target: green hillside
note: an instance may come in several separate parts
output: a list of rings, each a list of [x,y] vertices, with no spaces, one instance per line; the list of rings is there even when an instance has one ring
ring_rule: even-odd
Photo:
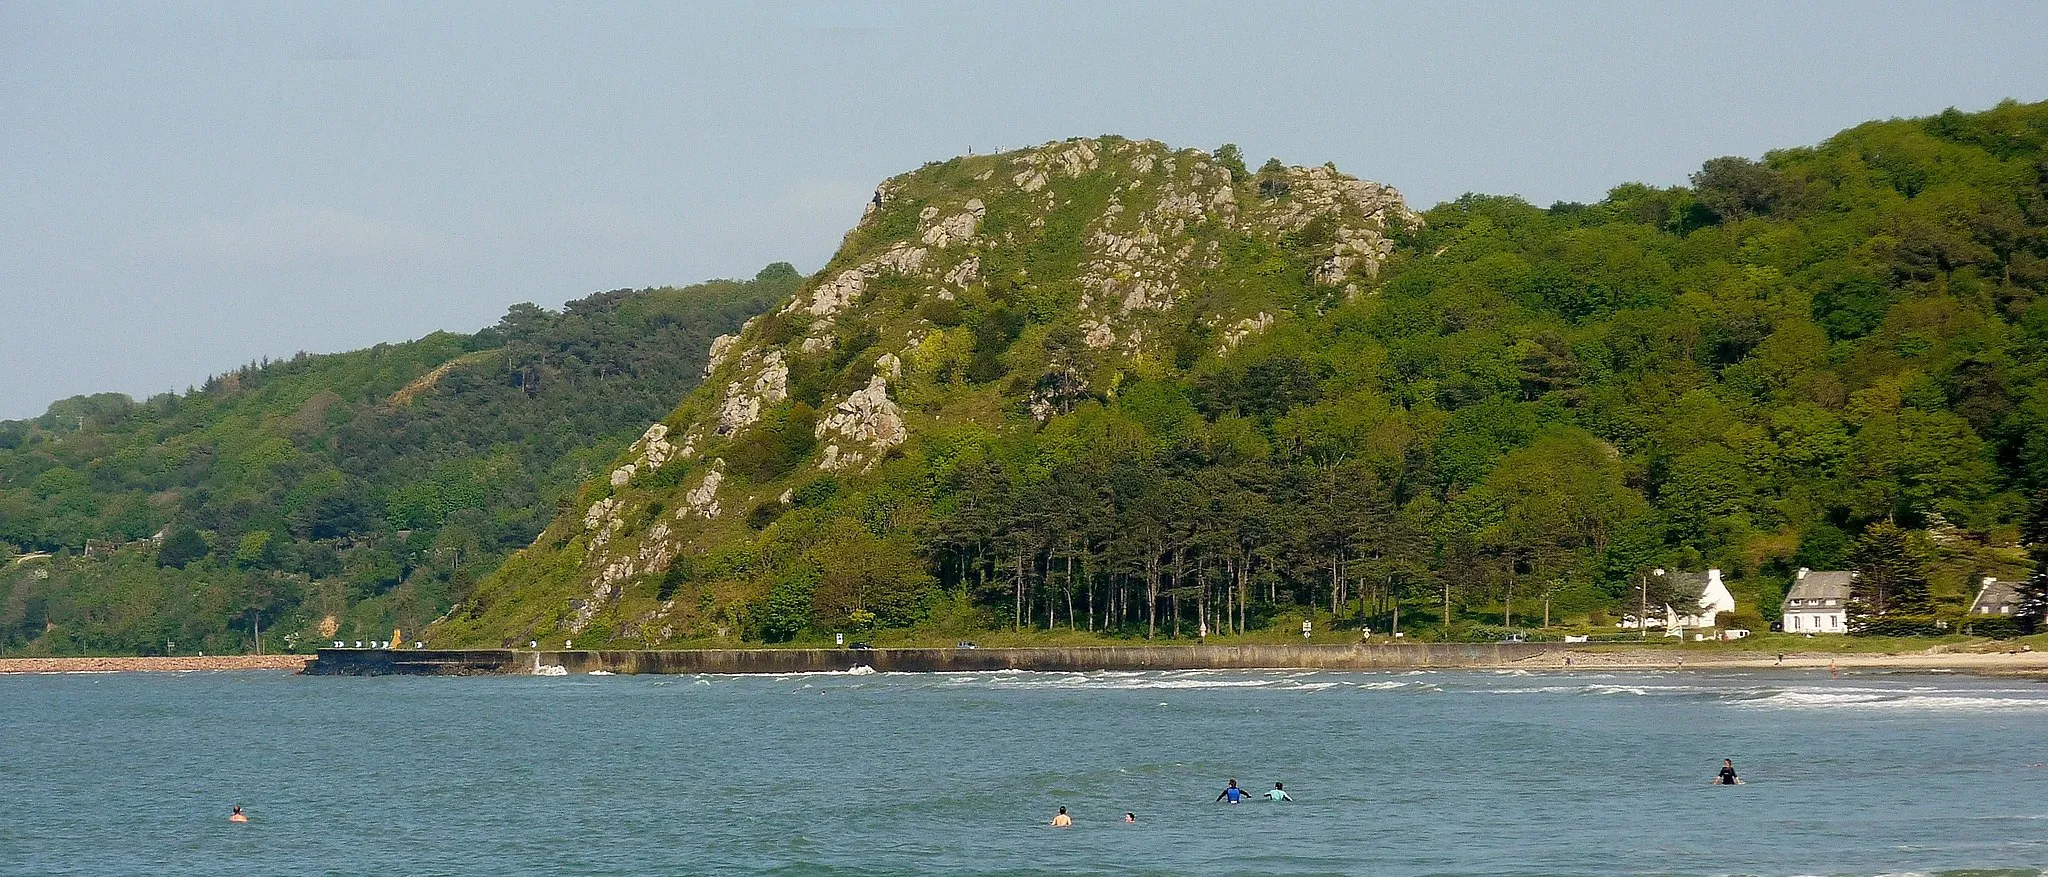
[[[1734,581],[1747,624],[1763,624],[1796,567],[1842,567],[1866,527],[1889,519],[1912,531],[1902,550],[1932,582],[1936,611],[1958,613],[1977,575],[2018,576],[2024,497],[2048,483],[2048,307],[2048,104],[2004,104],[1988,112],[1865,124],[1815,146],[1706,162],[1689,187],[1618,186],[1601,203],[1533,206],[1515,198],[1472,195],[1414,215],[1394,191],[1322,168],[1246,167],[1233,146],[1212,154],[1108,136],[938,163],[887,181],[832,263],[774,311],[714,348],[714,376],[579,490],[571,506],[430,632],[438,643],[656,644],[883,632],[1069,628],[1136,637],[1253,630],[1315,617],[1384,630],[1394,614],[1521,625],[1545,612],[1597,622],[1638,603],[1640,570],[1722,568]]]
[[[249,649],[252,622],[261,621],[269,648],[308,647],[322,639],[388,637],[394,626],[417,631],[554,517],[559,503],[701,379],[709,340],[790,294],[800,279],[785,263],[744,282],[718,281],[685,288],[601,293],[567,304],[559,314],[528,304],[514,306],[497,326],[469,335],[438,333],[413,342],[252,365],[208,381],[202,390],[138,402],[117,393],[67,399],[33,420],[0,423],[0,649],[13,653],[154,653],[175,640],[179,652]]]

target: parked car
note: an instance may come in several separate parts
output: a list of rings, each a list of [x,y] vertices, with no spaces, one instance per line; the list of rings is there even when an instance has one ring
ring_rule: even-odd
[[[1500,642],[1507,643],[1522,643],[1527,642],[1527,635],[1523,633],[1512,633],[1503,636]]]

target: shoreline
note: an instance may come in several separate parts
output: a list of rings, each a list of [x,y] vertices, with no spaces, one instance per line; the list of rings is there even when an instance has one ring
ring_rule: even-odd
[[[1283,660],[1235,662],[1236,666],[1217,666],[1218,660],[1161,661],[1155,652],[1142,662],[1152,669],[1318,669],[1364,672],[1419,668],[1457,670],[1522,670],[1560,673],[1621,670],[1824,670],[1828,669],[1951,672],[2048,680],[2048,651],[1891,653],[1808,651],[1777,653],[1747,651],[1676,654],[1668,650],[1597,647],[1548,648],[1522,655],[1466,656],[1455,662],[1400,659],[1407,656],[1375,655],[1369,666],[1329,652],[1303,661],[1300,653],[1273,656]],[[458,668],[418,666],[404,658],[438,658],[447,654],[346,650],[336,657],[354,664],[368,660],[382,666],[343,675],[396,673],[414,675],[515,675],[536,660],[575,672],[664,672],[643,659],[677,652],[494,652],[491,660]],[[313,656],[292,654],[161,657],[68,657],[0,658],[0,675],[86,673],[137,673],[265,670],[321,674]],[[902,659],[904,650],[834,650],[815,656],[822,669],[846,669],[856,665],[896,664],[883,672],[943,672],[943,668],[923,668]],[[666,672],[792,672],[788,665],[746,669],[756,655],[783,650],[701,650],[690,664],[719,665],[720,670],[675,669]],[[1064,649],[1052,672],[1133,669],[1129,656],[1091,655],[1087,649]],[[983,662],[1010,665],[991,669],[1031,669],[1047,656],[1034,649],[986,649],[975,653]],[[1345,647],[1315,647],[1336,651]]]
[[[1577,649],[1545,657],[1549,660],[1524,659],[1505,669],[1538,669],[1563,671],[1629,669],[1660,670],[1688,669],[1711,670],[1827,670],[1831,665],[1842,670],[1944,671],[1996,676],[2024,676],[2048,679],[2048,652],[1960,652],[1888,653],[1812,651],[1784,652],[1782,662],[1774,652],[1706,652],[1683,654],[1643,649]],[[1562,656],[1569,654],[1574,666],[1562,667]]]
[[[897,649],[542,650],[394,650],[324,649],[304,671],[307,675],[388,675],[777,674],[845,671],[862,668],[878,672],[968,672],[1002,670],[1061,672],[1177,670],[1316,670],[1361,672],[1413,670],[1519,670],[1563,673],[1608,670],[1882,670],[1952,672],[2048,679],[2048,651],[1797,652],[1705,651],[1683,654],[1664,649],[1546,644],[1405,644],[1401,645],[1241,646],[1150,646],[1073,648]]]
[[[312,658],[306,655],[256,655],[144,657],[70,657],[0,658],[0,675],[29,674],[164,672],[259,670],[302,671]]]

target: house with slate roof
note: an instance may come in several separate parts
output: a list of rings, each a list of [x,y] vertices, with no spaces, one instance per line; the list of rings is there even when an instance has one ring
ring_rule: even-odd
[[[1789,633],[1847,633],[1846,615],[1855,573],[1846,570],[1820,571],[1800,568],[1782,606],[1782,629]]]
[[[2016,582],[2005,582],[1986,576],[1970,609],[1971,615],[2004,616],[2012,616],[2021,601]]]

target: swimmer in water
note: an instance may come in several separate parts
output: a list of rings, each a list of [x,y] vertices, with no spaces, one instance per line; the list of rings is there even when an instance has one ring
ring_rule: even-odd
[[[235,805],[228,820],[233,823],[245,823],[249,821],[247,817],[240,806]]]
[[[1058,812],[1051,822],[1051,827],[1058,827],[1062,828],[1071,827],[1074,822],[1069,814],[1066,807],[1062,806],[1058,808]]]
[[[1248,794],[1238,786],[1237,780],[1229,779],[1227,788],[1218,795],[1217,802],[1226,802],[1230,804],[1239,804]]]
[[[1730,759],[1724,759],[1724,763],[1718,774],[1713,780],[1713,784],[1728,785],[1744,784],[1742,780],[1738,777]]]
[[[1125,824],[1134,824],[1137,820],[1134,812],[1125,812],[1123,820]]]
[[[1273,789],[1264,794],[1266,800],[1273,802],[1292,801],[1290,796],[1285,791],[1282,783],[1276,782]]]

